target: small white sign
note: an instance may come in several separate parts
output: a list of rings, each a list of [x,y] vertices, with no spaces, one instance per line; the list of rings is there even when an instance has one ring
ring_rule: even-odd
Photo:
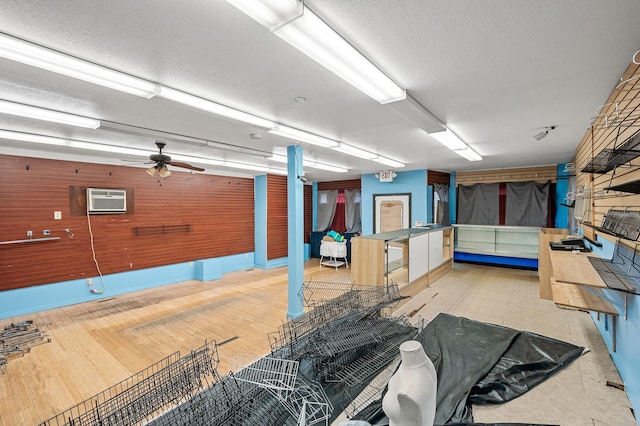
[[[382,182],[392,182],[393,180],[394,175],[393,171],[387,170],[383,171],[382,170],[379,174],[379,181]]]

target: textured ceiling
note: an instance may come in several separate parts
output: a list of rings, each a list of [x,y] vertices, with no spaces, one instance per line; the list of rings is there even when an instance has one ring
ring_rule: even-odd
[[[469,162],[453,153],[390,109],[373,101],[222,0],[18,1],[0,0],[0,31],[38,44],[276,121],[382,154],[406,163],[404,170],[426,169],[463,171],[543,165],[570,161],[597,107],[605,102],[640,45],[640,5],[637,0],[602,1],[598,0],[427,0],[306,0],[308,6],[485,158],[480,162]],[[255,149],[251,154],[170,141],[167,149],[173,153],[196,154],[282,167],[265,159],[267,153],[289,146],[293,142],[250,126],[188,110],[166,100],[140,98],[0,58],[0,98],[119,123]],[[104,130],[79,130],[0,114],[0,128],[152,149],[155,137]],[[349,168],[348,175],[305,169],[310,180],[339,180],[387,169],[383,165],[304,144],[304,157]],[[6,153],[124,164],[122,155],[105,153],[93,158],[82,151],[0,140],[0,149]],[[247,172],[204,165],[208,173],[243,174]],[[532,136],[551,124],[558,127],[538,143]],[[261,140],[250,139],[252,132],[262,135]],[[300,96],[307,98],[305,104],[293,101]]]

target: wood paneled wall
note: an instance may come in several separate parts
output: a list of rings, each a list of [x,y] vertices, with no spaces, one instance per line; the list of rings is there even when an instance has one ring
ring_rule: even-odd
[[[87,215],[71,216],[69,187],[125,188],[133,190],[135,197],[135,214],[90,215],[96,256],[102,273],[109,274],[195,260],[250,252],[254,251],[254,184],[253,179],[187,173],[173,167],[170,178],[160,179],[151,177],[141,168],[84,163],[0,155],[0,241],[25,239],[27,230],[33,231],[33,238],[43,237],[43,230],[50,230],[53,237],[61,237],[58,241],[0,245],[0,290],[12,289],[81,278],[98,276],[92,255]],[[188,224],[192,226],[192,232],[160,235],[135,235],[133,229],[137,227]],[[62,212],[62,220],[54,220],[54,211]],[[69,229],[74,238],[67,237],[64,229]]]
[[[427,170],[427,184],[432,185],[436,183],[450,185],[450,173],[437,171]]]
[[[470,185],[478,183],[526,182],[527,181],[546,182],[556,182],[557,176],[557,165],[545,166],[525,168],[490,170],[481,171],[461,172],[456,173],[456,185]]]
[[[350,180],[333,181],[325,182],[318,182],[317,187],[318,190],[328,190],[351,189],[361,189],[361,179],[354,179]]]
[[[288,256],[288,208],[287,177],[279,175],[267,175],[267,259],[272,260]],[[303,204],[304,214],[303,221],[304,243],[310,244],[310,235],[312,228],[312,215],[313,211],[312,194],[312,189],[311,185],[304,185],[303,190]]]
[[[287,206],[288,202],[287,197],[287,177],[279,175],[267,175],[267,242],[267,260],[272,260],[288,256],[288,213]]]
[[[617,85],[604,106],[594,105],[594,119],[591,126],[587,130],[577,149],[574,162],[577,186],[586,186],[590,191],[591,195],[584,200],[587,211],[583,220],[596,226],[601,226],[605,215],[610,209],[623,210],[640,210],[640,195],[613,191],[607,191],[607,187],[640,180],[640,159],[636,158],[625,164],[603,174],[581,172],[603,149],[614,149],[622,144],[640,129],[640,65],[632,63],[618,82],[610,82]],[[593,238],[594,231],[591,227],[585,226],[584,230],[585,234]],[[599,234],[606,237],[606,234]]]

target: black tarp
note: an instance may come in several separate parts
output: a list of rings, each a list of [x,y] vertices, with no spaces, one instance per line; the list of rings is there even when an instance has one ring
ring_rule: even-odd
[[[435,425],[473,424],[471,404],[502,403],[514,399],[540,383],[567,365],[581,354],[584,348],[533,333],[519,331],[499,325],[489,324],[441,313],[430,322],[416,339],[420,341],[435,367],[438,375],[437,401]],[[353,418],[367,420],[373,425],[387,425],[388,421],[381,409],[381,401],[377,401]]]

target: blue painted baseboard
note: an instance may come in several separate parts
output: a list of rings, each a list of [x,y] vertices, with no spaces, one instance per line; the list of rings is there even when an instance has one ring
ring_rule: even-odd
[[[503,266],[516,267],[531,269],[538,269],[538,259],[523,258],[503,256],[469,253],[454,251],[454,261],[487,264]]]
[[[254,252],[211,259],[206,259],[139,270],[130,271],[94,277],[90,277],[0,292],[0,319],[29,314],[36,312],[110,297],[135,291],[196,279],[207,281],[220,278],[224,273],[247,269],[255,267],[254,260]],[[104,286],[104,293],[91,293],[87,283],[88,278],[93,280],[92,288],[98,290]]]

